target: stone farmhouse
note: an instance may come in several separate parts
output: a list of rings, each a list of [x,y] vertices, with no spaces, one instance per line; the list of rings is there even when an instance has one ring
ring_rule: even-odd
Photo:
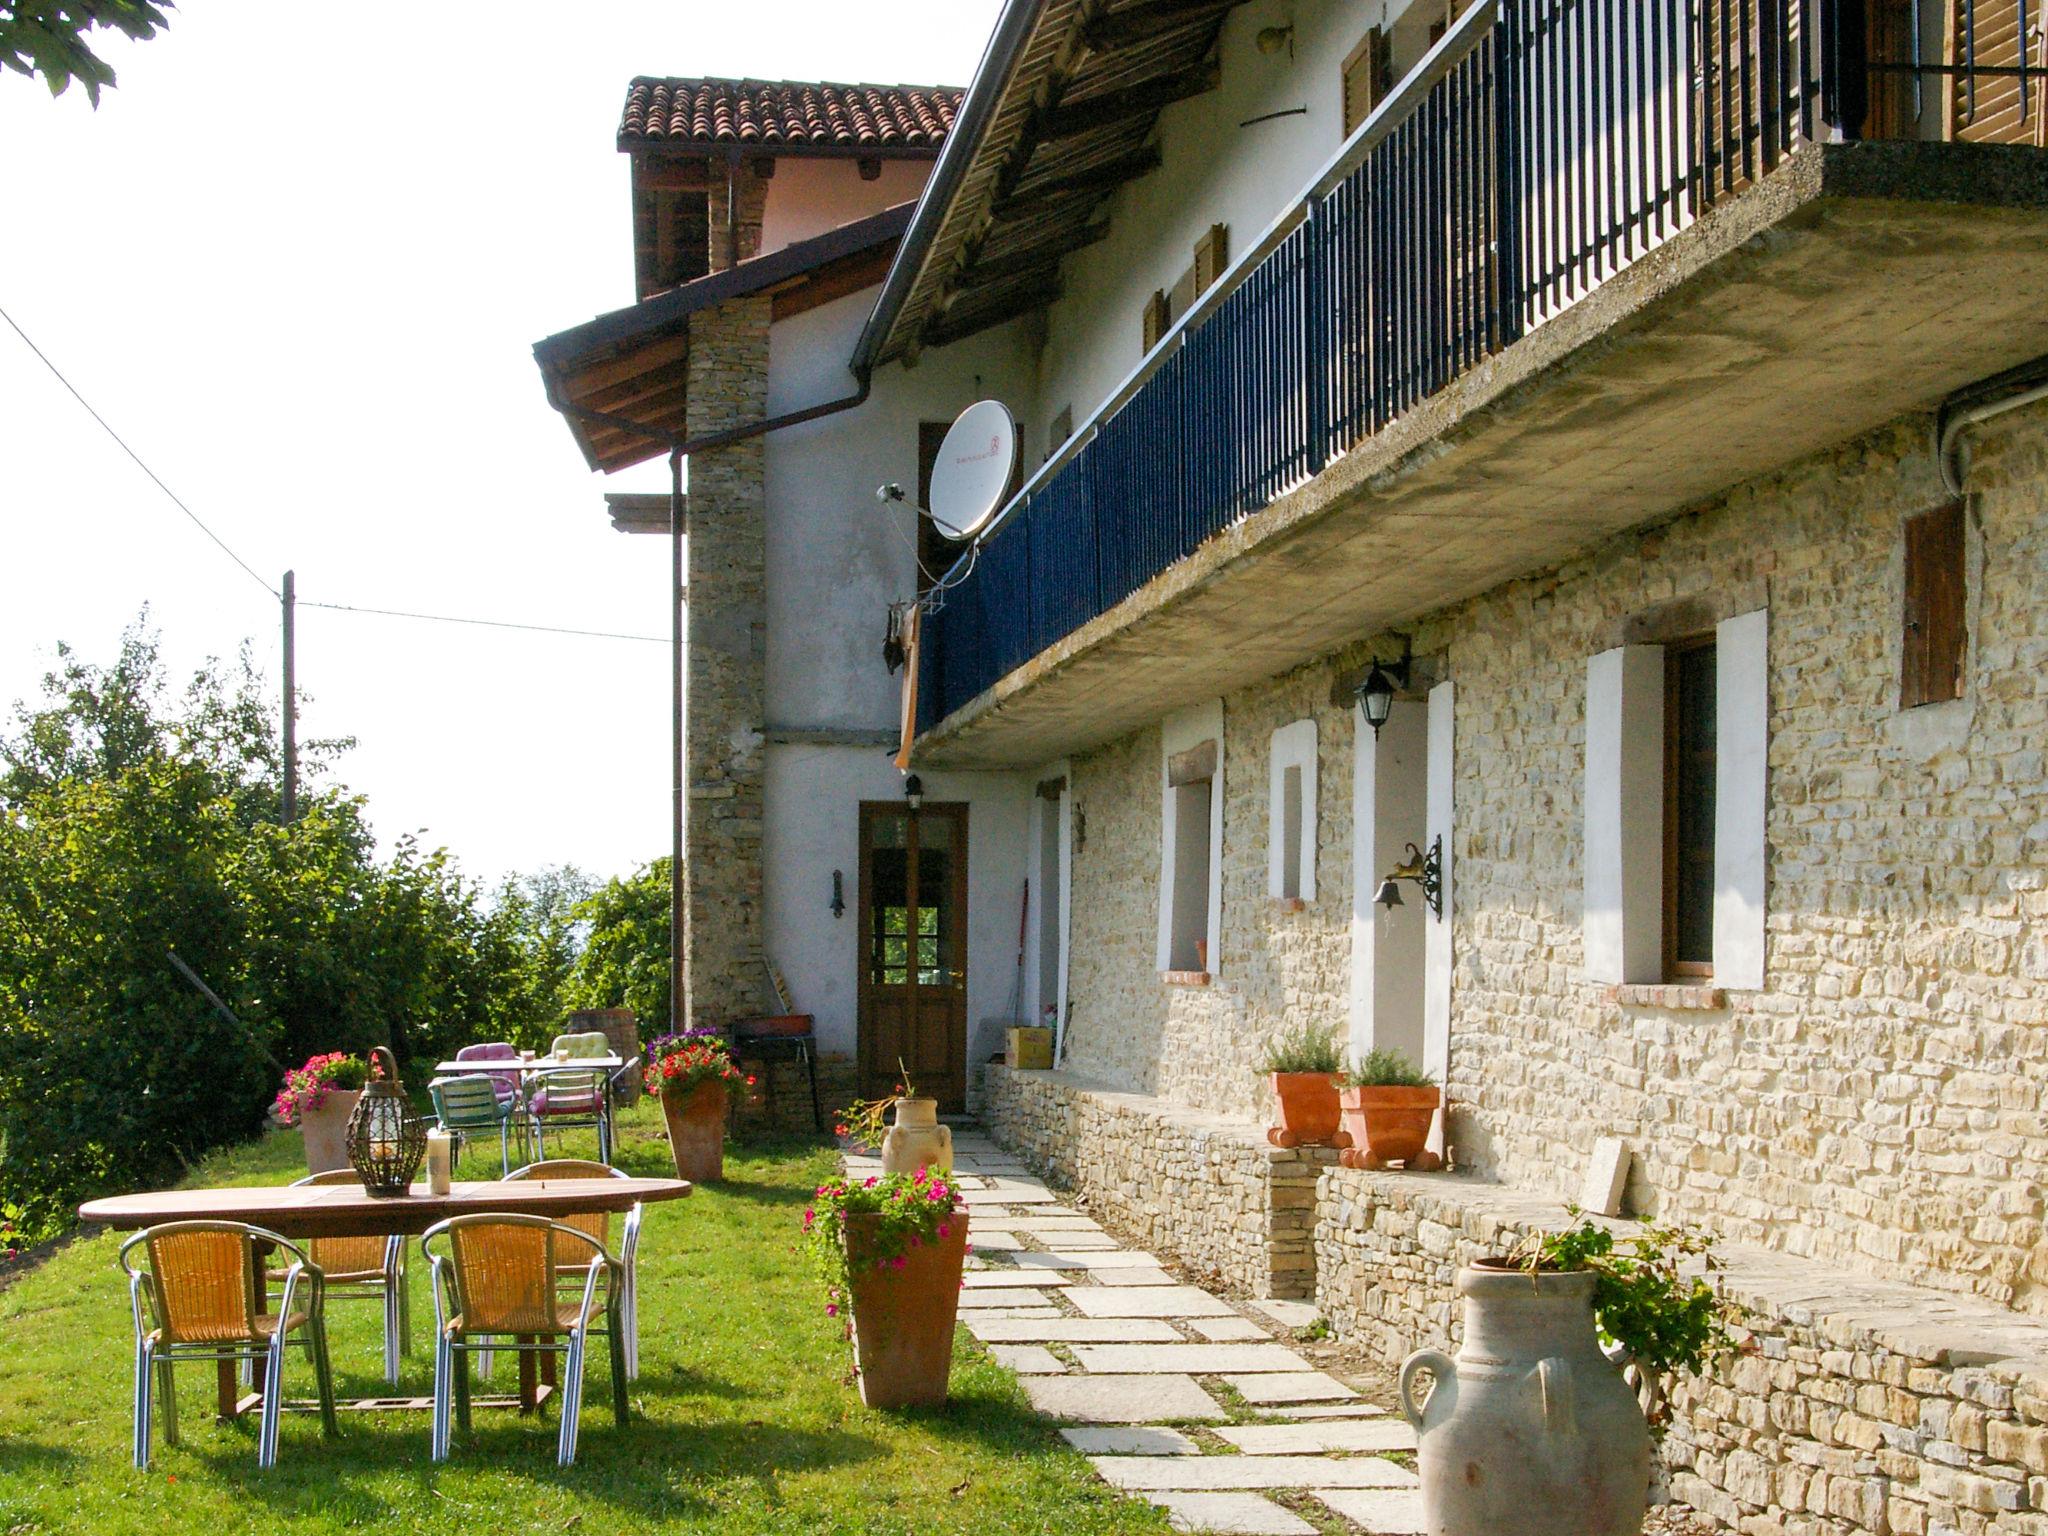
[[[638,301],[536,346],[548,392],[595,470],[686,450],[688,1009],[699,1023],[762,1012],[769,959],[853,1086],[886,1092],[898,1063],[1177,1262],[1250,1293],[1313,1298],[1338,1334],[1390,1359],[1455,1333],[1455,1266],[1563,1216],[1601,1136],[1628,1147],[1627,1214],[1703,1222],[1718,1232],[1755,1347],[1713,1380],[1682,1383],[1664,1454],[1674,1494],[1742,1532],[2048,1532],[2048,68],[2039,6],[2005,0],[1010,0],[967,90],[637,80],[619,134],[631,162]],[[1445,1083],[1444,1173],[1371,1172],[1265,1142],[1264,1045],[1304,1017],[1420,1059]],[[1025,444],[1015,492],[969,548],[918,517],[945,424],[980,398],[1007,405]],[[1057,1023],[1058,1069],[1020,1072],[994,1059],[1014,1018]],[[1373,896],[1413,846],[1429,874],[1394,908]],[[616,522],[667,529],[667,498],[613,497]]]

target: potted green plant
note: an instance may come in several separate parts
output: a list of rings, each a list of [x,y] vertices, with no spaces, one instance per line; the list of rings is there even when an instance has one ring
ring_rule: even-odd
[[[968,1228],[968,1213],[946,1175],[925,1166],[910,1173],[832,1180],[820,1186],[803,1218],[805,1241],[826,1290],[826,1314],[841,1320],[852,1342],[862,1402],[875,1409],[940,1404],[946,1400]]]
[[[677,1177],[697,1184],[722,1180],[724,1143],[731,1086],[739,1082],[751,1087],[755,1080],[734,1065],[726,1039],[717,1031],[695,1030],[656,1038],[647,1048],[648,1059],[642,1074],[645,1088],[660,1098]]]
[[[1398,1381],[1401,1409],[1417,1429],[1425,1527],[1433,1531],[1511,1530],[1529,1536],[1638,1536],[1646,1512],[1653,1424],[1662,1424],[1662,1379],[1672,1371],[1701,1371],[1733,1351],[1740,1310],[1717,1294],[1706,1277],[1715,1267],[1709,1237],[1697,1228],[1651,1225],[1624,1237],[1595,1222],[1583,1221],[1565,1232],[1534,1234],[1505,1256],[1478,1261],[1460,1272],[1465,1339],[1457,1362],[1435,1350],[1418,1351],[1405,1361]],[[1435,1378],[1427,1400],[1417,1406],[1412,1385],[1419,1371]]]
[[[1376,1049],[1366,1053],[1344,1076],[1339,1095],[1350,1147],[1339,1160],[1348,1167],[1376,1170],[1397,1162],[1411,1171],[1434,1171],[1442,1167],[1442,1159],[1427,1149],[1428,1137],[1442,1094],[1434,1079],[1398,1050]]]
[[[1280,1123],[1267,1131],[1270,1143],[1288,1148],[1309,1144],[1349,1147],[1351,1138],[1339,1128],[1338,1077],[1343,1063],[1333,1029],[1304,1021],[1271,1037],[1262,1066],[1273,1088]]]
[[[953,1163],[952,1128],[938,1122],[938,1101],[918,1094],[900,1057],[898,1061],[900,1079],[892,1094],[873,1100],[857,1101],[841,1111],[833,1129],[862,1147],[879,1149],[884,1173],[910,1173],[921,1167],[934,1167],[942,1173],[950,1172]],[[893,1124],[887,1118],[893,1107]]]
[[[321,1173],[350,1167],[345,1141],[347,1125],[370,1074],[367,1062],[359,1056],[336,1052],[312,1056],[301,1068],[287,1070],[284,1083],[274,1100],[273,1113],[282,1125],[301,1128],[308,1172]]]

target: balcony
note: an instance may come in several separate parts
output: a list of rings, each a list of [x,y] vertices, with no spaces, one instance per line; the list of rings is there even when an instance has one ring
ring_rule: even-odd
[[[1990,51],[1949,64],[1864,56],[1862,7],[1830,0],[1492,0],[1467,12],[1306,192],[1025,487],[927,605],[918,761],[959,767],[1031,764],[1111,739],[1175,707],[1278,673],[1356,638],[1465,597],[1862,431],[2048,350],[2048,157],[2033,147],[2048,71]],[[1942,134],[1969,138],[1973,102],[1997,100],[2004,143],[1854,141],[1865,125],[1919,126],[1905,106],[1930,81],[1953,107]]]

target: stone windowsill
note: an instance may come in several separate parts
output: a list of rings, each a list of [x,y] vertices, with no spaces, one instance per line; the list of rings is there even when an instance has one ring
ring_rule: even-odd
[[[1206,970],[1166,970],[1161,973],[1161,978],[1164,985],[1172,987],[1203,987],[1211,984],[1211,973]]]
[[[1718,1011],[1728,1008],[1726,989],[1710,984],[1656,984],[1636,983],[1612,985],[1605,989],[1606,1000],[1624,1007],[1660,1008],[1669,1010]]]

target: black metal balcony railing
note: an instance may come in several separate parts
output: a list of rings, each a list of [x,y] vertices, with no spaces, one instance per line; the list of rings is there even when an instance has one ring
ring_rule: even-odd
[[[1870,82],[1928,73],[2018,80],[2023,111],[2028,83],[2048,70],[1965,56],[1957,67],[1866,59],[1861,0],[1484,0],[1461,18],[1283,218],[1187,314],[1085,426],[1022,489],[928,608],[921,651],[920,728],[928,728],[1179,560],[1571,303],[1771,168],[1801,140],[1854,137],[1866,118]]]

